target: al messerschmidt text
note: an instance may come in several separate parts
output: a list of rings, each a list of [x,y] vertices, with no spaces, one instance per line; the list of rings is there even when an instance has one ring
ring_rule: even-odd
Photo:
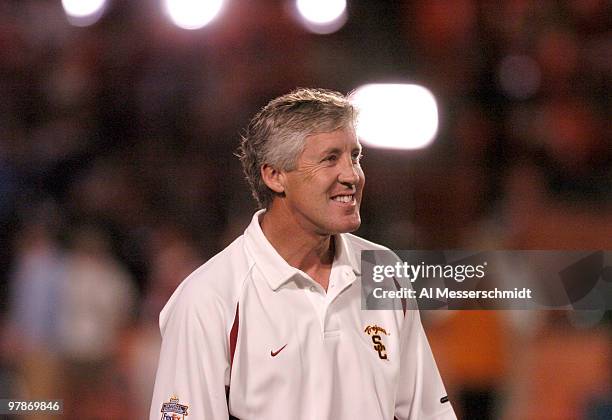
[[[531,289],[526,288],[510,290],[501,290],[497,288],[490,290],[451,290],[447,288],[422,288],[418,294],[418,298],[422,298],[429,299],[433,298],[456,299],[531,299]],[[408,298],[412,299],[417,298],[417,291],[410,288],[401,288],[398,290],[385,290],[381,288],[375,288],[373,291],[374,298],[381,299],[391,298],[402,299]]]

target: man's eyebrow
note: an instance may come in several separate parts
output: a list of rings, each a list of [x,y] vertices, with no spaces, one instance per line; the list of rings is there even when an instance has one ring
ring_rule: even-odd
[[[321,153],[321,155],[334,154],[340,154],[342,153],[342,149],[335,147],[331,147],[327,149],[324,149]],[[357,151],[361,153],[362,149],[362,145],[360,145],[353,147],[350,152],[354,152]]]
[[[339,154],[342,152],[341,149],[340,149],[336,147],[331,147],[327,149],[324,149],[321,153],[321,155],[335,154]]]

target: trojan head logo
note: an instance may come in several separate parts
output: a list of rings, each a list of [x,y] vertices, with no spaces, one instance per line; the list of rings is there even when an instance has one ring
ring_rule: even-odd
[[[386,335],[390,335],[385,329],[376,325],[368,325],[364,330],[365,333],[371,336],[372,341],[374,345],[374,349],[378,354],[379,358],[383,360],[388,360],[385,344],[382,341],[381,333]]]

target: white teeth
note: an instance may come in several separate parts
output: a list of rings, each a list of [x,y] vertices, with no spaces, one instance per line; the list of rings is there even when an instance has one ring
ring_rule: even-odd
[[[348,203],[353,201],[353,195],[344,195],[342,196],[338,196],[331,198],[335,201],[341,202],[344,203]]]

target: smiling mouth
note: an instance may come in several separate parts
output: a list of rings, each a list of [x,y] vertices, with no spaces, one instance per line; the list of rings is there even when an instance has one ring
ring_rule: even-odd
[[[337,195],[339,196],[332,197],[332,200],[341,203],[352,203],[354,200],[354,195]]]

